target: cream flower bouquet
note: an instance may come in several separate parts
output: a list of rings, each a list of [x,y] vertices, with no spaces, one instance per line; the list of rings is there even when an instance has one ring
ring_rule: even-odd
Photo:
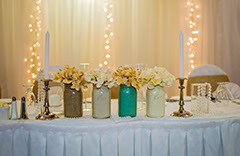
[[[148,89],[152,89],[157,86],[162,86],[160,87],[168,86],[168,87],[172,85],[172,84],[175,80],[175,77],[171,74],[164,68],[160,67],[155,67],[153,68],[148,68],[141,73],[140,77],[145,85],[146,83],[148,88]]]
[[[55,72],[54,76],[53,81],[62,82],[65,84],[72,84],[71,88],[74,89],[76,89],[78,91],[80,90],[81,86],[86,87],[87,87],[88,82],[86,81],[85,80],[84,76],[84,72],[80,70],[75,68],[76,67],[71,67],[68,65],[66,65],[63,70],[59,69],[57,70],[59,71]]]
[[[126,66],[121,66],[115,71],[114,75],[116,78],[116,82],[118,85],[123,84],[128,86],[132,86],[137,89],[139,89],[142,84],[142,80],[139,76],[141,75],[142,70],[138,70],[136,67]]]
[[[110,88],[116,85],[115,79],[112,71],[110,68],[95,68],[97,69],[92,69],[88,70],[85,74],[85,80],[89,83],[93,83],[91,84],[96,85],[97,88],[101,88],[103,86],[108,86],[106,87]]]

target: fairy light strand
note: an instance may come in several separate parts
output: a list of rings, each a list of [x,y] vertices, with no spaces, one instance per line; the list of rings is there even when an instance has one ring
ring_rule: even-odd
[[[195,68],[195,55],[197,52],[197,46],[199,33],[198,26],[200,16],[199,13],[199,6],[198,4],[193,1],[195,0],[191,0],[187,2],[187,6],[189,10],[189,23],[190,33],[189,38],[187,44],[187,45],[189,49],[189,54],[190,66],[191,70]]]
[[[101,63],[100,62],[99,67],[108,66],[109,66],[111,55],[111,40],[114,35],[112,26],[114,21],[113,14],[113,1],[111,0],[106,0],[105,3],[104,11],[106,14],[106,22],[104,40],[105,41],[104,44],[105,55],[103,63]]]
[[[30,84],[34,83],[35,79],[37,76],[38,71],[39,71],[41,66],[40,61],[39,51],[40,45],[40,31],[42,30],[41,25],[41,19],[40,21],[41,14],[41,10],[40,6],[41,4],[41,0],[35,0],[34,3],[34,10],[33,14],[30,15],[31,23],[28,25],[30,33],[32,33],[33,39],[32,45],[29,48],[30,53],[29,58],[24,58],[24,62],[26,62],[29,66],[29,68],[27,70],[28,77],[27,82]]]

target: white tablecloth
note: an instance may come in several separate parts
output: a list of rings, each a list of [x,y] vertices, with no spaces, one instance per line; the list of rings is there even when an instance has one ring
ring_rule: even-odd
[[[177,103],[170,103],[166,104],[166,116],[160,119],[146,118],[143,111],[138,111],[138,117],[134,118],[121,118],[117,117],[117,101],[112,101],[112,112],[113,116],[109,119],[92,119],[89,112],[83,118],[75,119],[68,119],[61,117],[60,119],[52,121],[38,121],[34,120],[22,121],[0,121],[0,156],[10,156],[14,155],[25,156],[41,156],[45,155],[52,156],[139,156],[157,156],[161,155],[182,156],[215,156],[219,155],[228,156],[240,156],[240,105],[230,103],[226,105],[210,103],[210,114],[203,116],[196,116],[189,118],[176,118],[168,116],[171,112],[177,110],[178,106]],[[186,103],[186,109],[190,110],[190,103]]]

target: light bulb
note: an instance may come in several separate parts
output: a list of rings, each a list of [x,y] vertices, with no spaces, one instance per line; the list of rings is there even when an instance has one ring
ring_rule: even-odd
[[[190,25],[190,28],[193,28],[193,25]]]
[[[104,61],[104,65],[107,65],[109,63],[106,61]]]
[[[30,32],[34,31],[32,30],[34,29],[30,29]]]
[[[193,8],[189,11],[193,12],[195,10]]]
[[[27,58],[25,58],[24,61],[27,62]]]
[[[30,15],[30,18],[33,18],[33,15]]]
[[[36,44],[32,45],[35,47],[36,47]]]
[[[106,50],[110,48],[109,44],[108,46],[107,44],[105,47]]]
[[[194,63],[194,60],[190,60],[191,63]]]
[[[195,27],[195,23],[191,23],[194,25]]]
[[[191,53],[189,57],[191,58],[195,57],[194,56],[193,52],[192,55]]]
[[[110,22],[113,22],[114,21],[113,18],[110,18]]]
[[[32,55],[35,55],[34,51],[33,53],[32,51]]]
[[[114,6],[112,4],[108,7],[112,8]]]
[[[99,67],[102,67],[104,65],[100,64],[99,63]]]
[[[29,24],[30,29],[32,26],[32,24]]]
[[[199,8],[199,6],[197,5],[194,7]]]
[[[111,25],[110,24],[107,25],[110,29]]]
[[[29,84],[31,81],[32,80],[28,80]]]
[[[106,8],[104,8],[104,12],[107,12],[109,10]]]
[[[199,16],[201,15],[196,15],[197,18],[201,17]]]
[[[109,44],[111,42],[108,40],[106,40],[106,44]]]
[[[31,62],[33,62],[33,59],[30,59]]]
[[[188,5],[192,4],[188,1],[187,4]]]
[[[30,73],[30,70],[26,71],[29,73]]]
[[[190,42],[187,42],[187,45],[190,46]]]
[[[192,70],[194,67],[194,65],[191,65]]]
[[[109,37],[107,36],[109,35],[105,34],[105,38]]]
[[[38,63],[38,66],[42,65],[40,64],[42,63]]]
[[[39,37],[39,33],[37,33],[38,38]]]
[[[110,55],[108,54],[107,53],[106,58],[110,58]]]
[[[39,32],[40,31],[43,29],[39,28]]]
[[[197,38],[192,39],[195,41],[196,41],[199,39]]]
[[[37,59],[40,59],[39,55],[38,57],[37,55]]]
[[[110,36],[114,36],[114,33],[112,32],[111,31]]]
[[[40,68],[38,68],[37,71],[40,71]]]

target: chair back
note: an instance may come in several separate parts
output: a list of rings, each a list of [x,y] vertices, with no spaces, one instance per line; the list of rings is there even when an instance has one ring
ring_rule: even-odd
[[[229,82],[229,79],[227,75],[223,70],[218,67],[214,65],[204,65],[196,68],[191,72],[188,78],[187,85],[187,96],[191,96],[191,85],[195,83],[203,83],[207,82],[211,84],[212,88],[212,92],[213,92],[217,89],[218,85],[217,82]]]

